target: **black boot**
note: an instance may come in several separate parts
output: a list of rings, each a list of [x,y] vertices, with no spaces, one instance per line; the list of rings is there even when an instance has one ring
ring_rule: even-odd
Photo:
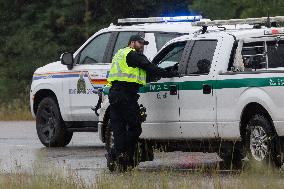
[[[121,172],[125,172],[129,170],[129,158],[127,154],[128,153],[122,153],[118,155],[117,158],[117,171]]]
[[[108,169],[112,172],[116,170],[117,163],[116,159],[117,160],[115,153],[113,151],[115,150],[111,149],[105,156],[107,161],[107,165]]]

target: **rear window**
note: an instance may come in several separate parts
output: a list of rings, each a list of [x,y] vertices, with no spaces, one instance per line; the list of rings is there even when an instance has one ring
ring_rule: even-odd
[[[254,70],[266,68],[266,63],[267,65],[265,54],[265,42],[259,41],[261,42],[257,42],[245,43],[243,44],[242,53],[243,61],[245,69],[245,71],[249,71]]]
[[[157,33],[159,32],[155,33],[156,45],[158,51],[169,41],[172,39],[173,39],[180,36],[184,35],[185,34],[177,33]]]
[[[267,41],[247,43],[244,43],[242,51],[242,55],[245,69],[245,71],[255,71],[259,69],[273,68],[284,67],[284,41],[280,41],[274,40],[276,41]]]
[[[118,50],[124,48],[128,46],[128,44],[129,40],[132,35],[137,35],[138,33],[139,32],[134,32],[128,31],[130,32],[120,32],[117,38],[113,52],[112,58],[115,54],[116,54]]]
[[[267,47],[268,63],[268,67],[271,68],[284,67],[284,41],[270,41],[272,42],[267,42]]]

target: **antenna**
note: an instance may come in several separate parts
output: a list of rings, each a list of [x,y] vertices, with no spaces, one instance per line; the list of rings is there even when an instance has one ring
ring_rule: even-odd
[[[271,28],[271,21],[270,16],[268,11],[267,16],[266,27],[269,28]]]
[[[204,34],[207,32],[208,26],[202,26],[202,28],[201,33]]]

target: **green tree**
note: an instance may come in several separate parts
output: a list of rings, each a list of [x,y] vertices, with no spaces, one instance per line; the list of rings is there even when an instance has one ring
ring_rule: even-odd
[[[264,17],[268,15],[273,16],[280,15],[284,15],[284,0],[195,0],[192,6],[188,7],[191,9],[197,10],[202,12],[207,18],[214,19],[224,19],[237,18],[258,17]]]
[[[181,0],[172,1],[168,0],[137,0],[129,1],[123,0],[119,1],[109,0],[102,1],[98,0],[34,0],[1,0],[0,5],[0,105],[2,101],[9,102],[15,99],[20,98],[27,102],[32,75],[36,68],[57,60],[62,52],[69,51],[74,52],[85,41],[93,34],[100,29],[106,27],[111,23],[115,24],[118,18],[133,17],[166,16],[193,14],[200,12],[208,18],[213,19],[240,18],[266,16],[268,12],[271,16],[278,15],[284,15],[284,0]]]
[[[116,22],[118,18],[129,17],[142,17],[166,15],[170,13],[181,12],[187,11],[188,2],[182,0],[178,0],[174,2],[168,0],[164,1],[154,0],[141,0],[127,1],[123,0],[119,2],[112,0],[98,1],[100,0],[49,0],[45,1],[37,0],[0,0],[0,21],[1,25],[0,30],[0,90],[0,103],[4,101],[9,102],[14,99],[19,98],[24,98],[24,102],[28,100],[29,89],[32,76],[35,69],[48,63],[58,60],[59,55],[65,51],[69,51],[73,52],[86,40],[94,33],[100,29]]]

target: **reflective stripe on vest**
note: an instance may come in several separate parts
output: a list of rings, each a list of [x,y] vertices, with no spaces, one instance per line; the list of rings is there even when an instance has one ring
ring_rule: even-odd
[[[109,74],[109,77],[124,77],[133,78],[137,78],[137,76],[133,74],[122,73],[119,63],[117,61],[112,65],[113,67],[115,63],[118,72],[117,73]],[[138,77],[140,80],[146,80],[146,77],[144,77],[139,74]]]
[[[109,74],[108,79],[109,83],[110,83],[115,80],[119,81],[134,82],[144,85],[146,84],[146,73],[144,70],[137,68],[128,67],[125,59],[128,53],[135,49],[133,49],[128,47],[118,51],[116,55],[114,57],[112,63],[111,70]],[[123,73],[121,67],[120,63],[126,65],[124,72],[128,72],[129,73]],[[136,76],[135,74],[130,74],[128,69],[134,69],[132,70],[136,72]],[[125,61],[126,62],[121,62],[121,61]],[[116,66],[116,70],[115,68]]]

